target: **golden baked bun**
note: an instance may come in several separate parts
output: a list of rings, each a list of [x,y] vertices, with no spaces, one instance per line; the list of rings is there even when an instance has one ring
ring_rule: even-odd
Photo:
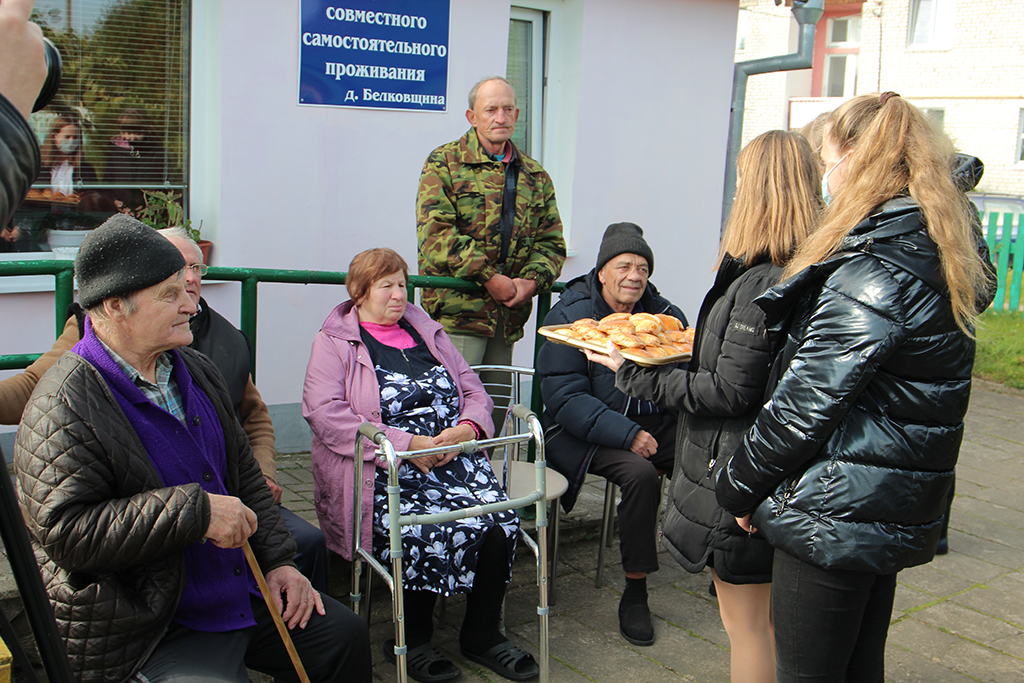
[[[612,313],[605,317],[600,320],[601,323],[608,323],[618,321],[628,321],[631,315],[627,313]]]
[[[645,346],[650,347],[654,346],[655,347],[661,345],[662,342],[657,335],[643,332],[638,329],[636,335],[642,342],[643,340]]]
[[[619,330],[609,331],[608,337],[619,349],[632,349],[644,347],[646,345],[634,334]]]
[[[655,316],[662,324],[666,331],[681,331],[684,329],[681,321],[673,316],[665,314],[655,314]]]
[[[638,313],[630,316],[629,320],[634,326],[637,332],[642,332],[654,334],[664,329],[664,325],[658,318],[651,314],[647,313]]]

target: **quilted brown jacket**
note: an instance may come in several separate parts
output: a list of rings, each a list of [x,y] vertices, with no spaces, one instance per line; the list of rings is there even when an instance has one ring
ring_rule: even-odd
[[[184,584],[184,548],[203,539],[210,520],[209,497],[197,483],[165,488],[137,435],[98,371],[80,356],[68,352],[41,378],[26,408],[17,436],[14,455],[17,481],[26,522],[73,671],[82,682],[124,681],[135,673],[159,641],[175,612]],[[180,351],[189,372],[214,405],[225,433],[228,491],[239,498],[258,516],[258,529],[249,542],[264,572],[292,562],[295,548],[231,406],[224,380],[208,358],[184,347]]]

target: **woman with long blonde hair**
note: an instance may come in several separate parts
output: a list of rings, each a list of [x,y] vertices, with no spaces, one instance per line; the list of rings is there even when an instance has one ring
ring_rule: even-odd
[[[775,548],[772,583],[779,682],[882,682],[884,675],[884,650],[898,571],[933,559],[956,460],[970,391],[974,351],[973,325],[988,288],[967,200],[951,179],[954,155],[950,142],[921,111],[893,92],[856,97],[837,108],[826,121],[822,151],[826,169],[821,186],[828,206],[820,228],[804,242],[786,268],[784,281],[760,300],[777,353],[771,370],[771,395],[734,458],[717,476],[717,499],[747,531],[763,533]]]
[[[783,131],[769,131],[752,140],[740,153],[737,160],[739,183],[717,262],[716,282],[705,298],[698,317],[693,354],[689,367],[647,368],[625,360],[612,349],[609,355],[587,353],[590,359],[616,370],[616,386],[626,394],[655,403],[679,415],[672,498],[662,526],[665,545],[682,567],[693,574],[710,567],[731,649],[731,680],[735,683],[774,683],[775,660],[771,610],[771,574],[773,550],[762,536],[748,534],[716,503],[713,475],[737,451],[759,411],[768,382],[769,348],[763,313],[753,301],[779,280],[786,262],[817,225],[821,206],[819,191],[820,174],[815,155],[802,135]]]

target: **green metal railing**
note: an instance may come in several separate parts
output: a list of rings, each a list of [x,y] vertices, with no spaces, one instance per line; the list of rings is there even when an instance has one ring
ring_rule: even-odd
[[[262,282],[292,284],[316,284],[341,285],[345,283],[346,273],[330,271],[211,267],[203,281],[236,281],[241,284],[240,327],[252,342],[251,372],[255,381],[256,374],[257,324],[258,310],[258,284]],[[60,335],[66,323],[68,306],[74,301],[73,280],[73,262],[62,260],[28,260],[22,261],[0,262],[0,277],[6,276],[51,274],[55,276],[55,337]],[[409,300],[413,301],[416,288],[452,289],[462,291],[482,289],[476,282],[454,278],[423,276],[410,276],[408,284]],[[42,354],[0,354],[0,369],[24,369]],[[551,294],[538,295],[535,305],[537,320],[543,321],[550,309]],[[532,406],[540,406],[539,383],[534,381]],[[535,341],[534,361],[542,339],[538,334]],[[564,290],[564,283],[556,283],[554,291],[558,292]]]

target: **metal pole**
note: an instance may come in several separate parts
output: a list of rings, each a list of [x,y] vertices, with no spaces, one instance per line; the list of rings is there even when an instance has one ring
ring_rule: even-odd
[[[813,64],[813,54],[815,35],[815,28],[824,11],[824,0],[793,0],[792,14],[800,26],[800,38],[797,52],[787,55],[737,62],[734,67],[734,81],[727,155],[721,224],[723,231],[730,212],[736,185],[736,158],[741,148],[747,79],[750,75],[811,68]]]

